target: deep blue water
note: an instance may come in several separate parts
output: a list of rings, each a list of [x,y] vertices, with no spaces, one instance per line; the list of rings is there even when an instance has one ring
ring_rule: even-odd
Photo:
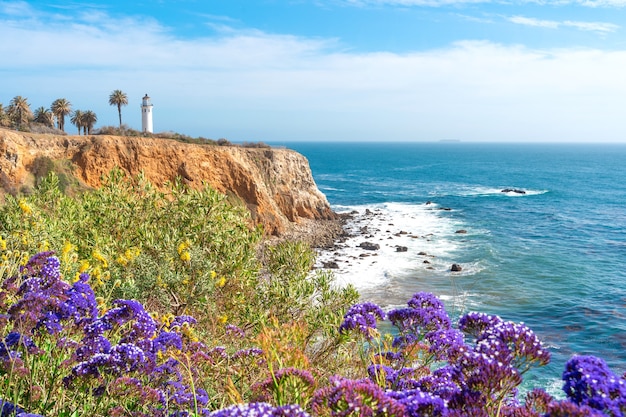
[[[436,267],[427,270],[413,248],[390,262],[397,268],[383,271],[384,253],[377,260],[377,269],[364,269],[359,273],[368,285],[363,287],[362,296],[383,305],[402,304],[416,291],[426,290],[442,296],[454,315],[472,309],[498,315],[505,319],[525,322],[538,334],[553,354],[552,364],[529,377],[532,383],[560,388],[559,380],[565,361],[573,354],[591,354],[603,357],[618,375],[626,371],[626,167],[626,145],[417,143],[294,143],[284,144],[307,156],[317,185],[337,211],[374,207],[384,210],[400,206],[400,211],[392,211],[388,228],[403,217],[427,215],[437,231],[422,241],[424,245],[435,243],[451,247],[450,251],[441,250]],[[446,266],[454,262],[464,265],[464,273],[452,275]],[[525,190],[527,194],[501,193],[504,187]],[[453,233],[458,229],[466,229],[466,234]],[[436,207],[440,210],[425,211],[425,207]]]

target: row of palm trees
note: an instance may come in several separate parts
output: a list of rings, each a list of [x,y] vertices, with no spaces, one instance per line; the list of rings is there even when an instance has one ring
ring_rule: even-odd
[[[97,121],[97,115],[92,110],[76,110],[72,112],[72,105],[67,99],[61,98],[54,100],[49,109],[42,106],[38,108],[33,112],[27,98],[20,96],[16,96],[11,101],[9,105],[5,108],[0,102],[0,127],[11,127],[18,130],[22,130],[28,126],[31,122],[35,122],[50,128],[54,128],[56,119],[56,126],[60,131],[65,131],[65,117],[70,115],[70,122],[76,126],[80,135],[82,129],[84,135],[90,134]],[[120,129],[122,128],[122,118],[121,107],[128,105],[128,98],[126,94],[120,90],[114,90],[109,96],[109,104],[117,107],[118,110]]]

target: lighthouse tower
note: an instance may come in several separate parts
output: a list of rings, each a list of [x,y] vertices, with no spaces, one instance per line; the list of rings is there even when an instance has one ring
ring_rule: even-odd
[[[152,110],[153,106],[150,101],[150,97],[146,94],[143,98],[141,107],[142,111],[142,132],[147,133],[153,133],[153,127]]]

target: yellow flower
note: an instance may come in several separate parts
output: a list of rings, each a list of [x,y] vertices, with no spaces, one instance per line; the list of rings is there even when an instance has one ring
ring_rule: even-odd
[[[127,266],[127,265],[129,261],[125,256],[121,255],[117,257],[116,261],[119,265],[123,266]]]
[[[182,255],[183,252],[190,247],[190,245],[186,240],[185,242],[181,242],[178,246],[177,250],[179,255]]]
[[[79,272],[81,273],[86,272],[90,267],[89,261],[87,260],[82,260],[80,261]]]
[[[5,240],[0,237],[0,251],[5,251],[7,248],[6,240]]]
[[[23,199],[20,199],[18,204],[23,213],[27,214],[28,215],[32,214],[32,209],[30,205]]]
[[[160,275],[158,277],[157,275],[156,282],[157,286],[161,288],[166,288],[167,286],[167,285],[162,279]]]
[[[216,272],[212,270],[211,272],[210,270],[210,277],[211,279],[215,279],[217,275],[217,273]]]
[[[92,257],[102,263],[104,268],[106,268],[108,267],[108,263],[106,259],[102,253],[97,249],[94,249],[92,253]]]
[[[220,288],[224,287],[226,283],[226,278],[222,276],[217,282],[216,285]]]
[[[182,283],[183,285],[187,285],[189,284],[189,280],[190,279],[187,278],[183,279]]]
[[[124,256],[127,260],[131,261],[138,257],[139,256],[141,252],[139,248],[133,247],[134,248],[127,249],[124,254]]]
[[[169,327],[169,326],[174,319],[176,317],[171,313],[167,313],[160,318],[161,323]]]
[[[68,241],[65,241],[64,245],[62,249],[62,256],[65,257],[71,252],[75,250],[77,248]]]
[[[228,320],[228,316],[224,314],[224,315],[219,316],[218,319],[219,323],[221,324],[225,324],[227,321]]]
[[[189,262],[190,260],[190,253],[187,251],[182,251],[184,252],[180,253],[180,259],[185,262]]]
[[[184,336],[188,338],[191,342],[196,342],[199,340],[194,331],[194,329],[189,326],[188,323],[184,323],[181,330]]]

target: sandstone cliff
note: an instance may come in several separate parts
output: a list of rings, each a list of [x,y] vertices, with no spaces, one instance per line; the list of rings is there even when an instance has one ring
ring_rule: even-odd
[[[16,188],[33,182],[34,163],[39,158],[46,157],[52,160],[69,160],[73,165],[74,176],[90,187],[99,187],[103,175],[118,167],[133,176],[141,172],[157,187],[180,176],[191,187],[200,188],[204,181],[220,192],[239,197],[247,206],[256,222],[262,224],[267,234],[280,235],[290,230],[306,219],[334,219],[335,215],[330,208],[325,196],[318,190],[305,157],[293,150],[269,148],[246,148],[235,146],[217,146],[188,144],[166,139],[140,138],[109,136],[60,136],[24,133],[0,129],[0,186]]]

